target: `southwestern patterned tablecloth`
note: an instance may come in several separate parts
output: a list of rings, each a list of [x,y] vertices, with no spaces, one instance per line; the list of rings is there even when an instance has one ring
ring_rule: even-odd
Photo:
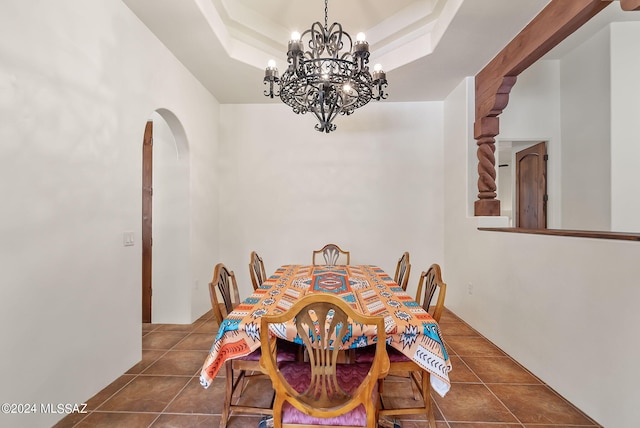
[[[210,352],[201,370],[200,382],[207,389],[226,360],[247,355],[260,347],[259,334],[260,323],[259,318],[264,315],[284,312],[292,306],[295,301],[306,294],[323,292],[337,294],[352,305],[359,313],[384,317],[388,344],[403,353],[432,374],[431,383],[435,391],[443,397],[448,391],[450,386],[448,376],[451,366],[438,325],[426,311],[379,267],[371,265],[324,266],[286,265],[281,267],[257,290],[230,313],[220,327]],[[363,331],[359,325],[351,325],[352,334],[342,348],[355,348],[374,344],[376,331]],[[291,341],[296,341],[295,337],[286,337]]]

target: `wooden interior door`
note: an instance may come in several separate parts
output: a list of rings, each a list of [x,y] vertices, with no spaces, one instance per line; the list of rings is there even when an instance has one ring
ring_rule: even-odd
[[[145,128],[143,143],[143,154],[142,169],[143,173],[142,182],[142,323],[151,323],[152,295],[152,193],[152,173],[153,121],[147,121]]]
[[[543,229],[547,227],[546,216],[547,195],[546,188],[546,163],[548,158],[546,151],[546,143],[542,142],[516,153],[516,227],[524,228]]]

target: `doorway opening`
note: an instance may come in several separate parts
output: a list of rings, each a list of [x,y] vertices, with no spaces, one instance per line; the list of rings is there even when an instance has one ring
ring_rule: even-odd
[[[501,202],[501,215],[509,218],[509,226],[514,227],[540,229],[547,228],[547,159],[547,141],[500,141],[497,158],[498,168],[498,198]]]
[[[188,147],[183,127],[175,115],[165,108],[154,111],[146,124],[143,144],[142,229],[142,322],[165,323],[183,323],[190,321],[189,236],[190,213],[189,208],[189,164]]]

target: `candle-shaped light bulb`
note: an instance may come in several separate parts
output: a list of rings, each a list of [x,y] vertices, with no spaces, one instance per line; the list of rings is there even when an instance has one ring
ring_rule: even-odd
[[[374,71],[372,77],[375,83],[378,84],[386,84],[386,73],[382,70],[382,66],[380,64],[376,64],[374,67]]]
[[[295,31],[291,34],[291,39],[288,43],[288,56],[295,58],[301,53],[303,48],[302,45],[301,36],[299,32]],[[294,63],[294,68],[297,67]]]
[[[274,59],[269,59],[267,63],[267,66],[265,70],[265,76],[264,80],[267,81],[273,82],[278,80],[278,71],[276,67],[276,63]]]
[[[362,60],[363,57],[368,57],[369,44],[365,41],[365,33],[359,32],[356,36],[356,41],[353,47],[354,53]],[[364,66],[361,62],[360,67]]]

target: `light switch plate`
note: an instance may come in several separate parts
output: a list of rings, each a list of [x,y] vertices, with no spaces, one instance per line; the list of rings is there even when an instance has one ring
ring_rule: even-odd
[[[134,232],[130,231],[127,231],[123,232],[123,245],[126,246],[133,246],[134,244]]]

